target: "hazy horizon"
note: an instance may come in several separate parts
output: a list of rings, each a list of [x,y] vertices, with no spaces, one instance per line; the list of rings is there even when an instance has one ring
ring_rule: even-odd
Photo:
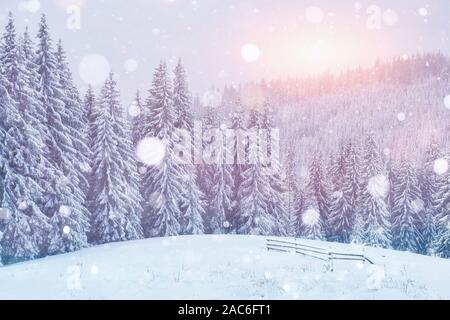
[[[212,87],[222,87],[226,84],[291,77],[300,77],[327,72],[337,72],[350,68],[372,66],[376,60],[386,61],[396,56],[440,51],[446,55],[450,53],[450,21],[446,12],[450,13],[450,1],[442,1],[405,0],[393,2],[382,0],[373,2],[363,1],[286,1],[253,0],[243,1],[223,0],[219,1],[191,0],[155,0],[151,1],[135,0],[132,4],[117,0],[28,0],[18,1],[6,0],[0,16],[0,22],[4,27],[8,10],[14,13],[18,34],[28,25],[32,34],[36,34],[40,14],[46,13],[53,40],[62,39],[77,83],[83,92],[92,76],[96,85],[104,72],[109,68],[117,74],[123,100],[130,102],[137,88],[144,92],[150,87],[153,70],[161,59],[166,59],[171,69],[180,56],[183,60],[188,74],[190,87],[195,95],[201,95]]]

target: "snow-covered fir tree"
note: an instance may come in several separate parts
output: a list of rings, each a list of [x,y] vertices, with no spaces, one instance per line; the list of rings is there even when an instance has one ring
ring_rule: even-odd
[[[289,148],[287,151],[286,162],[285,160],[286,182],[286,187],[287,187],[285,200],[288,217],[287,235],[293,237],[300,235],[301,219],[301,214],[304,209],[304,195],[303,190],[301,190],[296,172],[296,165],[295,152],[293,148]]]
[[[329,222],[331,239],[341,242],[347,243],[351,241],[352,233],[354,228],[356,207],[358,206],[357,200],[360,191],[359,176],[359,160],[357,151],[351,141],[342,148],[341,153],[337,156],[337,160],[332,160],[331,173],[334,178],[334,185],[330,203],[330,213]]]
[[[133,156],[129,151],[132,144],[131,137],[126,130],[125,117],[120,102],[119,92],[112,72],[102,88],[98,103],[93,112],[94,121],[93,126],[94,133],[93,150],[93,183],[91,187],[92,199],[92,226],[91,235],[93,243],[104,243],[142,238],[142,231],[136,222],[140,220],[140,214],[138,205],[133,203],[130,199],[136,200],[131,194],[137,194],[137,182],[133,183],[129,180],[134,176],[129,176],[130,172],[136,171],[136,167],[132,167],[133,161],[129,158]]]
[[[34,66],[30,60],[31,56],[27,31],[21,41],[17,40],[12,16],[10,14],[2,45],[2,58],[0,62],[6,69],[4,83],[8,90],[8,94],[11,98],[11,103],[5,103],[6,111],[4,127],[5,131],[4,150],[6,156],[5,169],[5,179],[2,200],[8,203],[3,206],[13,212],[17,210],[19,203],[13,204],[14,198],[21,203],[23,210],[27,209],[31,231],[31,240],[37,251],[37,255],[44,255],[46,250],[48,227],[47,217],[41,211],[41,200],[48,189],[47,177],[46,173],[51,167],[45,158],[44,131],[42,124],[43,119],[42,106],[39,102],[39,96],[35,88],[36,75]]]
[[[379,246],[387,248],[391,247],[390,224],[390,215],[386,201],[390,189],[389,180],[385,172],[383,160],[373,133],[367,136],[362,157],[361,178],[361,192],[359,204],[355,219],[356,219],[353,234],[353,240],[359,243],[374,246]]]
[[[191,110],[191,95],[188,88],[185,70],[182,63],[180,58],[174,71],[173,92],[173,102],[175,110],[175,116],[176,120],[175,127],[185,129],[192,132],[193,124],[193,118]]]
[[[27,260],[38,256],[45,250],[46,238],[49,228],[48,219],[41,211],[35,200],[41,196],[43,191],[30,173],[28,164],[34,157],[29,155],[28,146],[33,151],[33,141],[27,137],[29,126],[23,119],[18,109],[18,103],[11,99],[7,89],[8,80],[0,74],[0,99],[2,107],[1,114],[2,118],[1,149],[3,174],[1,202],[0,207],[7,209],[11,216],[7,220],[1,241],[2,263],[9,263]]]
[[[322,224],[323,231],[325,232],[325,236],[329,234],[329,227],[327,223],[329,218],[330,192],[330,186],[326,176],[325,175],[322,162],[322,158],[319,153],[315,152],[313,155],[310,165],[308,182],[306,188],[307,197],[312,199],[310,200],[316,205],[320,215],[320,220]]]
[[[287,227],[289,223],[289,216],[286,207],[286,193],[287,187],[284,180],[285,172],[280,161],[279,138],[278,129],[275,123],[275,117],[273,111],[267,101],[266,102],[261,113],[259,137],[260,141],[258,147],[262,149],[259,153],[259,162],[263,165],[267,166],[269,178],[269,189],[271,197],[269,210],[269,214],[276,218],[278,230],[276,234],[284,236],[287,234]]]
[[[229,218],[232,214],[233,206],[233,182],[231,172],[232,166],[225,163],[226,148],[231,146],[226,146],[226,128],[221,127],[214,130],[216,135],[215,137],[216,141],[212,145],[216,154],[212,160],[213,163],[209,165],[209,175],[211,188],[207,195],[208,208],[207,213],[208,231],[215,234],[220,234],[225,233],[230,226]]]
[[[245,127],[244,120],[245,115],[239,101],[237,101],[235,107],[236,108],[235,112],[231,113],[229,117],[229,129],[233,131],[233,135],[231,138],[227,136],[227,151],[232,155],[231,160],[230,171],[232,184],[231,189],[232,195],[230,195],[231,205],[231,211],[227,221],[230,223],[230,229],[235,231],[235,225],[236,227],[239,213],[239,203],[238,195],[239,189],[242,179],[242,173],[245,168],[245,155],[243,151],[245,148],[245,136],[244,131]]]
[[[439,215],[441,203],[441,198],[440,191],[447,183],[444,175],[439,175],[435,172],[434,167],[435,162],[443,158],[443,153],[440,149],[438,144],[434,141],[433,141],[426,152],[424,164],[419,176],[419,183],[421,187],[425,210],[423,230],[421,231],[424,243],[424,251],[430,254],[436,254],[436,246],[437,230],[439,223]]]
[[[436,224],[436,238],[433,247],[436,255],[446,258],[450,258],[450,173],[448,170],[443,173],[438,171],[434,173],[439,176],[437,180],[436,196],[433,198],[435,206],[436,212],[435,220]],[[449,163],[450,158],[448,155],[437,160],[443,163]]]
[[[72,73],[68,65],[66,55],[62,45],[62,41],[60,40],[57,46],[56,56],[57,64],[57,70],[60,84],[64,92],[64,97],[65,109],[69,111],[70,118],[67,124],[71,131],[71,139],[76,152],[73,156],[77,175],[79,181],[78,184],[81,189],[82,195],[84,198],[89,186],[86,175],[90,170],[90,151],[88,145],[88,132],[89,128],[87,115],[87,110],[84,108],[82,100],[80,98],[78,90],[74,84],[73,81]]]
[[[174,156],[174,146],[177,138],[173,135],[175,128],[176,114],[172,98],[172,87],[166,65],[162,61],[155,71],[152,86],[146,108],[144,125],[141,130],[145,137],[150,137],[160,140],[165,152],[164,160],[158,165],[148,166],[146,171],[142,178],[142,190],[144,214],[143,217],[143,226],[146,237],[159,236],[172,236],[180,234],[181,230],[180,220],[182,216],[181,207],[184,203],[182,179],[184,171],[177,162]]]
[[[181,222],[181,232],[184,234],[201,234],[205,232],[204,224],[206,204],[204,200],[205,197],[197,183],[198,179],[197,172],[193,162],[194,141],[193,140],[194,134],[191,96],[187,82],[186,73],[180,59],[174,71],[173,92],[173,103],[175,111],[175,120],[174,127],[179,131],[173,137],[178,144],[183,147],[175,155],[180,161],[180,173],[184,200],[181,206],[181,211],[182,215]]]
[[[396,181],[393,186],[393,195],[394,205],[392,209],[392,223],[393,245],[395,249],[419,253],[424,251],[424,242],[421,231],[424,223],[424,217],[426,213],[418,178],[416,171],[406,160],[402,160],[401,164],[396,175]]]
[[[137,90],[133,101],[131,106],[129,107],[128,112],[128,116],[129,116],[132,128],[132,134],[133,142],[134,146],[138,146],[137,145],[141,139],[142,139],[140,130],[141,128],[141,117],[143,117],[143,113],[144,109],[140,92],[141,91]]]
[[[238,194],[240,212],[237,223],[237,233],[242,234],[265,235],[279,235],[280,227],[280,221],[277,221],[271,209],[272,203],[272,198],[269,173],[267,165],[256,160],[248,164],[242,174],[242,179]],[[259,146],[260,140],[247,142],[248,154],[254,154],[259,160],[263,157],[259,154],[263,151]]]
[[[79,181],[84,178],[80,166],[85,166],[86,158],[80,159],[80,154],[86,152],[82,142],[84,131],[77,132],[75,126],[84,120],[73,105],[76,103],[75,90],[71,83],[71,77],[65,65],[64,57],[54,52],[45,16],[43,15],[40,22],[36,58],[36,63],[38,70],[38,80],[42,103],[46,108],[46,124],[47,130],[46,143],[48,150],[48,158],[54,169],[48,171],[48,178],[54,188],[53,192],[45,195],[45,212],[48,216],[53,218],[54,228],[60,230],[60,242],[52,239],[53,243],[50,249],[50,253],[58,253],[63,248],[79,248],[87,246],[87,234],[89,230],[88,213],[85,201],[85,194],[82,188],[87,186],[87,182]],[[62,244],[68,240],[63,231],[66,226],[74,232],[79,232],[78,235],[71,234],[71,239],[80,243]],[[66,207],[70,214],[70,219],[60,214]],[[72,111],[68,106],[74,107]],[[82,150],[78,151],[79,146]]]

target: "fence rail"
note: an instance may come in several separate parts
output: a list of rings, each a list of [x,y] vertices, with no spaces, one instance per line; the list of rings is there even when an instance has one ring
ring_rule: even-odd
[[[367,262],[371,264],[375,264],[370,259],[365,256],[365,254],[346,253],[342,252],[336,252],[322,248],[304,244],[297,242],[293,242],[284,240],[270,239],[266,239],[266,247],[268,251],[288,252],[292,252],[320,260],[328,262],[331,272],[334,269],[333,264],[333,260],[356,261],[360,261],[363,263]]]

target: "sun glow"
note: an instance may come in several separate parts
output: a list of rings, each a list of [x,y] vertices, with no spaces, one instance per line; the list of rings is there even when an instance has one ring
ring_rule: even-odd
[[[293,39],[282,39],[278,40],[278,50],[272,52],[272,59],[277,59],[276,56],[283,57],[279,61],[282,65],[283,69],[294,71],[305,72],[314,74],[329,71],[339,71],[344,67],[351,64],[355,54],[352,51],[352,44],[343,39],[339,39],[328,37],[311,37],[297,40]]]
[[[285,31],[276,30],[272,32],[246,35],[246,39],[253,39],[254,43],[258,43],[258,47],[240,47],[241,59],[244,63],[255,62],[250,72],[256,77],[298,76],[319,75],[327,72],[336,73],[359,66],[368,66],[372,64],[374,58],[380,50],[373,39],[355,31],[332,29],[321,25],[302,29],[292,29]]]

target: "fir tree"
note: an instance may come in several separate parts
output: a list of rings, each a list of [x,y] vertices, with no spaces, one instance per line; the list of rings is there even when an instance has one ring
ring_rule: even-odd
[[[330,187],[326,179],[322,165],[322,158],[318,153],[314,153],[309,170],[309,176],[308,183],[306,187],[307,197],[311,199],[317,207],[324,232],[327,236],[329,233],[329,227],[327,224],[329,217],[329,199]]]
[[[173,95],[173,102],[175,110],[175,116],[176,120],[175,125],[176,128],[188,130],[191,133],[193,126],[193,119],[190,108],[191,108],[191,96],[187,84],[185,71],[180,58],[174,72]]]
[[[112,73],[102,89],[98,105],[94,110],[93,115],[94,121],[93,128],[93,178],[95,182],[90,188],[93,195],[92,231],[91,235],[94,243],[102,243],[138,239],[142,237],[142,231],[135,221],[139,220],[139,210],[127,203],[131,199],[136,200],[129,194],[138,192],[133,190],[138,185],[130,183],[128,174],[137,168],[130,168],[131,156],[126,150],[131,144],[131,136],[127,136],[123,112],[119,100],[119,92]]]
[[[176,114],[172,100],[172,89],[165,62],[160,64],[155,72],[149,99],[147,103],[147,111],[145,126],[141,129],[145,137],[153,137],[161,140],[165,148],[165,156],[162,162],[159,166],[149,166],[142,180],[143,209],[144,208],[143,224],[144,232],[147,237],[158,236],[171,236],[178,235],[181,231],[181,227],[180,222],[182,214],[180,208],[184,202],[181,178],[184,172],[175,159],[174,154],[174,145],[177,137],[172,136],[175,128]]]
[[[289,148],[287,152],[286,163],[285,165],[286,169],[286,184],[287,188],[286,197],[286,205],[287,213],[289,218],[287,232],[288,236],[294,237],[298,235],[300,230],[299,219],[300,215],[303,210],[303,202],[304,202],[302,190],[300,190],[296,173],[296,164],[295,153],[293,148]]]
[[[49,228],[47,218],[41,211],[35,201],[42,195],[43,190],[33,178],[30,171],[29,161],[34,158],[29,155],[28,145],[33,151],[33,146],[27,136],[29,126],[24,121],[18,109],[18,104],[10,98],[7,88],[8,80],[0,74],[0,99],[2,107],[2,120],[1,149],[3,173],[3,184],[0,207],[5,208],[11,213],[12,217],[7,221],[2,240],[2,255],[5,263],[20,261],[40,255],[45,250],[46,238]]]
[[[139,142],[143,137],[141,135],[141,117],[143,117],[144,109],[144,107],[141,98],[140,91],[138,90],[133,101],[131,108],[128,113],[131,118],[132,131],[132,135],[133,141],[134,146],[137,146]]]
[[[180,150],[176,150],[182,154],[175,154],[178,158],[184,162],[179,164],[183,188],[183,203],[181,206],[182,221],[181,226],[182,233],[187,234],[201,234],[205,232],[204,224],[205,208],[204,194],[201,191],[197,183],[197,179],[196,169],[193,163],[193,159],[192,155],[194,150],[193,135],[193,119],[191,107],[191,95],[188,88],[185,70],[180,59],[174,71],[173,103],[175,118],[174,126],[181,134],[174,134],[172,138],[178,139],[175,142],[184,147]],[[187,141],[182,141],[182,139],[187,139]]]
[[[279,235],[279,225],[275,217],[271,213],[271,201],[273,200],[271,196],[270,183],[267,167],[260,163],[249,164],[243,172],[238,195],[240,212],[237,224],[237,233],[241,234],[264,235]],[[258,146],[258,141],[255,143],[249,143],[247,148],[255,148],[258,155],[262,151]]]
[[[391,246],[390,229],[390,224],[389,222],[390,214],[385,200],[389,192],[389,182],[387,177],[384,173],[384,167],[383,160],[379,152],[378,147],[373,134],[369,134],[364,147],[364,152],[362,161],[363,165],[361,169],[362,185],[360,200],[353,233],[353,238],[356,242],[374,246],[379,246],[387,248]]]
[[[418,253],[422,253],[424,242],[422,236],[421,229],[424,223],[423,219],[424,211],[424,207],[421,192],[417,175],[415,171],[411,165],[403,160],[397,174],[397,180],[393,187],[394,199],[394,205],[392,210],[393,232],[394,239],[393,240],[394,248],[401,250]]]
[[[8,222],[4,233],[0,241],[0,254],[2,262],[5,264],[15,263],[30,260],[38,256],[38,249],[31,239],[31,229],[28,216],[19,210],[15,210],[12,214]]]
[[[232,213],[233,180],[231,174],[231,167],[225,163],[225,150],[227,147],[225,141],[225,133],[222,128],[216,130],[217,134],[222,136],[214,145],[218,154],[214,164],[210,165],[210,182],[211,188],[209,192],[208,203],[208,225],[210,233],[219,234],[224,233],[229,227],[229,223],[228,219]]]
[[[89,230],[88,218],[89,214],[85,205],[85,195],[81,187],[86,187],[87,183],[82,181],[83,177],[80,166],[85,164],[85,147],[82,141],[84,133],[82,128],[76,128],[83,121],[76,106],[77,101],[75,89],[71,83],[71,76],[65,64],[65,59],[61,51],[55,55],[45,16],[42,16],[38,34],[38,48],[36,54],[36,63],[38,70],[38,80],[42,103],[46,108],[46,125],[47,133],[45,142],[48,149],[48,158],[53,168],[47,171],[49,180],[54,188],[52,192],[45,195],[45,213],[49,216],[54,218],[53,222],[58,224],[53,226],[61,231],[62,220],[74,232],[82,232],[78,235],[71,234],[70,239],[78,239],[81,243],[68,245],[64,244],[52,245],[50,253],[58,253],[60,247],[70,248],[87,246],[87,240],[86,235]],[[70,219],[63,217],[54,217],[62,208],[67,208],[70,212]],[[60,239],[67,239],[63,234]],[[69,225],[74,221],[76,225]],[[75,130],[80,129],[80,134]],[[82,148],[79,152],[77,148]]]

